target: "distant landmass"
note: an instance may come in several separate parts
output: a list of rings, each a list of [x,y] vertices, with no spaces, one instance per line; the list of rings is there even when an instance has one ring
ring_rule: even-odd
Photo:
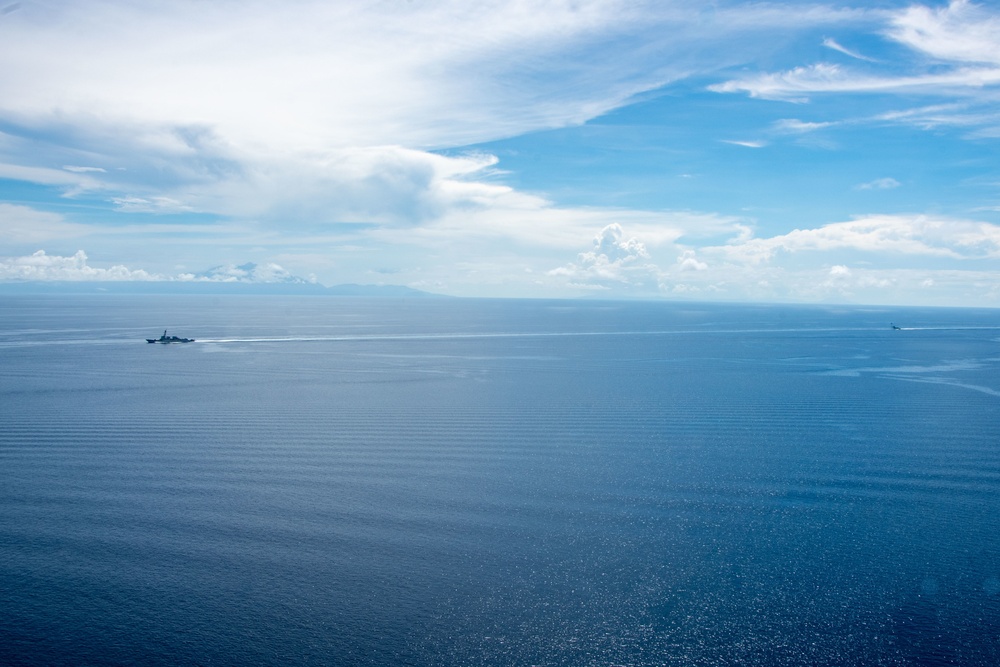
[[[0,294],[220,294],[275,295],[317,295],[355,297],[390,297],[395,298],[442,297],[436,294],[398,285],[374,285],[344,284],[327,287],[318,283],[302,282],[256,282],[209,280],[187,281],[12,281],[0,282]]]
[[[327,294],[339,296],[373,296],[396,297],[413,297],[442,296],[436,294],[398,285],[382,285],[343,284],[325,288]]]
[[[248,262],[243,264],[230,264],[218,265],[198,273],[184,273],[169,277],[141,272],[146,278],[134,280],[80,279],[66,275],[65,267],[57,267],[60,271],[40,275],[28,273],[13,279],[0,280],[0,294],[195,294],[325,295],[333,296],[380,297],[416,297],[443,296],[400,285],[376,285],[342,284],[329,287],[318,283],[313,276],[306,278],[295,275],[276,263],[259,264]],[[86,265],[86,255],[81,251],[71,258],[74,270]],[[33,258],[47,259],[44,252],[40,251]]]

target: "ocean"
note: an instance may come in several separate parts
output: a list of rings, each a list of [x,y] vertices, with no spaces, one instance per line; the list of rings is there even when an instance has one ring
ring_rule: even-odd
[[[1000,665],[1000,310],[576,301],[227,296],[0,296],[0,665]],[[149,345],[165,329],[194,343]]]

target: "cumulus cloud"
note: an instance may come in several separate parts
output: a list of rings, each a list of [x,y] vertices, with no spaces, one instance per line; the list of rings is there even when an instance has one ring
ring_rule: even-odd
[[[971,223],[955,237],[934,241],[932,231],[924,233],[922,245],[885,238],[880,241],[862,234],[853,241],[845,236],[834,243],[837,232],[825,229],[826,239],[779,238],[771,239],[736,238],[724,246],[707,246],[694,249],[668,243],[657,250],[646,247],[649,258],[622,253],[633,260],[618,263],[598,250],[602,246],[616,248],[627,239],[643,240],[623,224],[621,236],[609,230],[598,235],[591,250],[580,254],[572,263],[532,275],[536,294],[564,293],[567,288],[578,292],[686,299],[714,299],[786,302],[846,302],[875,304],[952,305],[959,303],[1000,306],[1000,271],[971,268],[942,268],[945,262],[934,262],[939,268],[913,268],[912,255],[903,252],[914,248],[924,253],[934,244],[953,247],[990,237]],[[815,256],[836,244],[842,254],[851,252],[857,264],[828,263],[833,255]],[[964,251],[961,259],[948,255],[934,256],[951,264],[983,257],[981,252]],[[982,262],[969,261],[969,267],[982,267]],[[487,271],[488,267],[480,261],[477,268]]]
[[[660,292],[678,298],[718,298],[784,302],[848,302],[873,304],[954,305],[956,301],[984,305],[1000,305],[1000,271],[977,270],[852,267],[837,265],[831,267],[751,266],[719,265],[705,271],[663,276]]]
[[[902,302],[950,304],[956,295],[968,302],[1000,304],[1000,272],[955,268],[921,269],[905,268],[913,256],[930,256],[958,262],[1000,258],[1000,226],[969,220],[923,216],[870,216],[758,239],[748,233],[737,236],[724,245],[684,248],[672,243],[665,250],[678,252],[672,264],[658,262],[638,238],[626,234],[621,225],[608,225],[594,240],[594,250],[580,254],[576,261],[549,272],[550,277],[571,280],[574,286],[688,298],[716,298],[819,302],[898,303]],[[864,253],[860,267],[839,262],[813,269],[814,260],[796,261],[795,256],[831,252]]]
[[[593,250],[579,254],[577,262],[549,271],[549,275],[569,278],[578,283],[602,286],[606,287],[612,283],[621,286],[644,287],[649,288],[650,284],[655,285],[658,272],[655,266],[641,261],[649,259],[649,254],[644,244],[635,237],[626,237],[622,227],[618,222],[605,226],[598,235],[593,238]]]
[[[804,286],[805,293],[812,293],[814,300],[824,300],[834,298],[849,300],[856,300],[858,293],[866,293],[870,299],[872,294],[883,294],[896,285],[897,278],[887,272],[871,271],[861,272],[858,276],[846,266],[836,265],[831,268],[825,279]]]
[[[88,266],[88,256],[81,250],[70,256],[47,255],[42,249],[31,255],[0,260],[0,279],[5,280],[38,281],[139,281],[162,280],[161,276],[154,275],[142,270],[132,270],[122,265],[115,265],[107,269]]]
[[[708,269],[708,264],[697,259],[695,251],[691,250],[685,250],[677,262],[678,269],[682,271],[704,271]]]
[[[81,249],[71,256],[50,255],[41,249],[30,255],[0,259],[0,280],[21,281],[169,281],[195,282],[310,284],[317,282],[314,277],[304,278],[294,275],[277,263],[258,264],[251,262],[240,265],[230,264],[217,266],[200,273],[183,273],[173,276],[153,273],[140,269],[131,269],[123,265],[114,265],[108,268],[101,268],[90,266],[87,254]]]
[[[737,217],[690,211],[652,211],[589,207],[562,207],[538,196],[530,195],[505,187],[494,186],[483,194],[490,201],[480,207],[469,206],[451,209],[439,219],[413,231],[411,238],[436,244],[467,242],[496,244],[499,240],[515,244],[524,252],[553,249],[572,252],[594,235],[594,230],[617,225],[642,242],[647,251],[657,248],[668,247],[682,237],[700,239],[737,237],[743,229],[743,220]],[[370,235],[387,240],[391,232],[396,239],[400,236],[390,231],[373,231]]]
[[[299,284],[316,283],[315,279],[308,279],[295,276],[281,266],[275,263],[268,263],[261,265],[251,262],[242,265],[228,264],[214,267],[204,272],[193,274],[181,274],[177,279],[186,281],[205,282],[247,283],[261,284],[266,283]]]
[[[649,256],[644,244],[636,238],[624,239],[624,232],[620,224],[615,223],[604,228],[599,235],[594,238],[595,249],[591,252],[582,254],[581,257],[587,261],[596,261],[600,258],[605,261],[621,263],[633,262],[641,258],[648,258]]]
[[[726,246],[702,249],[723,255],[732,260],[753,263],[768,262],[778,253],[822,252],[836,250],[851,250],[901,256],[935,256],[962,260],[995,258],[1000,257],[1000,226],[983,222],[918,215],[912,216],[875,215],[844,222],[833,223],[812,229],[797,229],[788,233],[767,238],[754,238]]]

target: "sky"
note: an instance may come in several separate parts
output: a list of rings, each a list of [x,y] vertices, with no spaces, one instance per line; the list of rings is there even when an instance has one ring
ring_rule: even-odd
[[[418,0],[316,1],[0,0],[0,281],[295,281],[403,285],[441,294],[492,297],[575,297],[1000,307],[1000,5],[970,2],[767,2],[640,0]]]

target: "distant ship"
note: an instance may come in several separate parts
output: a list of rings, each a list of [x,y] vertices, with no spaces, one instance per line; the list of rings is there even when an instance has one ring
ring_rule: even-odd
[[[901,328],[893,323],[891,323],[891,328],[894,330],[901,330]]]
[[[167,336],[167,332],[165,329],[163,335],[158,339],[146,339],[147,343],[160,343],[164,344],[177,343],[184,343],[195,342],[195,339],[183,338],[175,336]]]

